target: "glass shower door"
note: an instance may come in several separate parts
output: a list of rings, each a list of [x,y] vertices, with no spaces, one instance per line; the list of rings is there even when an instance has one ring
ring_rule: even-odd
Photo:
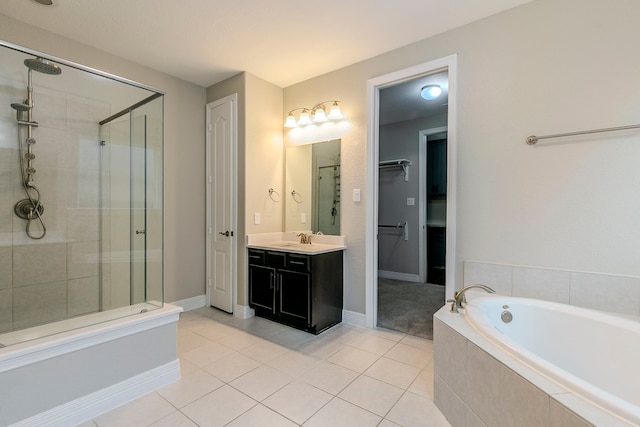
[[[101,224],[101,236],[103,258],[102,267],[103,310],[143,304],[162,307],[162,163],[162,98],[131,109],[102,125],[103,141],[102,145]]]

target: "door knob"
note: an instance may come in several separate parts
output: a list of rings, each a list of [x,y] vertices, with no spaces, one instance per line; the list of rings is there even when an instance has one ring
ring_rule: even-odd
[[[136,230],[136,234],[146,234],[146,230]]]
[[[229,237],[230,236],[230,232],[228,231],[224,232],[219,232],[219,234],[225,236]]]

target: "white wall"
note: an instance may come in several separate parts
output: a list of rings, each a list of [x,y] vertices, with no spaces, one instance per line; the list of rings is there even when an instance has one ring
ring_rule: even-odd
[[[280,121],[280,111],[282,111],[282,89],[274,85],[248,73],[244,73],[246,77],[246,138],[245,143],[246,155],[244,172],[246,181],[246,191],[245,195],[246,211],[245,215],[246,229],[246,234],[263,233],[281,231],[284,224],[284,201],[275,202],[269,197],[268,188],[273,188],[282,194],[283,189],[284,159],[282,125]],[[259,225],[254,223],[254,213],[259,213],[261,218]]]
[[[614,0],[607,2],[572,0],[539,0],[331,73],[285,88],[283,118],[287,111],[325,99],[338,99],[354,127],[343,138],[343,194],[349,194],[353,188],[365,189],[366,155],[366,79],[453,54],[458,54],[458,115],[457,286],[462,283],[462,262],[467,259],[483,261],[633,275],[640,275],[637,244],[640,240],[640,174],[636,165],[640,155],[640,133],[633,131],[551,141],[532,147],[524,143],[527,136],[638,123],[640,115],[640,81],[637,77],[640,61],[637,51],[638,32],[634,17],[640,15],[640,3],[632,0]],[[349,237],[346,254],[345,309],[364,313],[365,299],[365,204],[344,201],[342,231]],[[604,92],[592,90],[595,83],[604,85]]]
[[[0,14],[0,39],[145,84],[165,92],[164,106],[165,110],[164,179],[165,265],[165,301],[174,301],[195,297],[204,293],[205,277],[205,258],[204,254],[205,234],[204,168],[205,136],[205,88],[180,80],[158,71],[147,68],[80,43],[53,34]]]

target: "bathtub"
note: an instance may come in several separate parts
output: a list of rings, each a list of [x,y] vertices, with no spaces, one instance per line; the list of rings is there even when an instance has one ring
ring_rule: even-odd
[[[502,364],[548,395],[556,406],[560,402],[565,409],[594,425],[640,425],[640,321],[635,318],[621,317],[592,310],[551,302],[531,299],[474,293],[462,314],[449,313],[448,307],[438,312],[437,317]],[[441,357],[441,365],[447,362]],[[459,392],[464,397],[464,389]]]

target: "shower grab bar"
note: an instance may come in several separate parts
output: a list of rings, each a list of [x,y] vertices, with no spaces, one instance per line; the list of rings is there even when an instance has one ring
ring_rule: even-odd
[[[625,130],[636,129],[640,128],[640,124],[635,124],[637,125],[632,125],[615,127],[598,129],[581,131],[572,132],[557,134],[553,134],[540,136],[530,135],[526,140],[527,145],[535,145],[539,140],[544,139],[557,138],[561,137],[583,135],[587,134],[608,132]]]
[[[383,225],[379,224],[377,228],[388,228],[401,229],[403,230],[404,240],[407,241],[409,240],[408,231],[408,224],[406,221],[403,223],[398,223],[395,225]]]

